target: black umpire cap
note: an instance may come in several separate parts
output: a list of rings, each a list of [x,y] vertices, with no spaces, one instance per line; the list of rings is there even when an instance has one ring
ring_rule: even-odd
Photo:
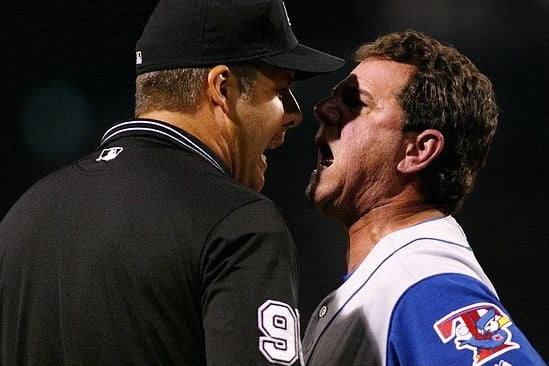
[[[274,66],[295,71],[297,79],[304,79],[320,74],[334,71],[343,66],[345,60],[300,44],[292,30],[284,3],[280,0],[160,0],[150,17],[136,45],[136,70],[137,74],[158,70],[178,68],[213,66],[220,63],[239,64],[261,62]]]

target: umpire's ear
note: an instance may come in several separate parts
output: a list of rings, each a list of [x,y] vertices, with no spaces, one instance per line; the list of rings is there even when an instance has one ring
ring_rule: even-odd
[[[412,173],[416,173],[423,169],[440,154],[444,146],[444,137],[440,131],[433,129],[428,129],[418,133],[410,133],[410,138],[406,140],[405,153],[402,159],[397,165],[397,170],[402,173],[407,174]]]
[[[229,111],[230,102],[229,98],[232,94],[230,90],[236,86],[238,89],[238,80],[236,77],[226,65],[217,65],[210,70],[207,77],[206,94],[210,101],[214,106],[218,106],[222,108],[223,112],[227,114]]]

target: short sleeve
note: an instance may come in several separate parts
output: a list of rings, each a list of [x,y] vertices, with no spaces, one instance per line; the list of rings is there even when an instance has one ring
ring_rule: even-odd
[[[469,276],[458,274],[442,274],[431,277],[419,282],[404,293],[394,309],[389,329],[387,347],[387,365],[453,365],[457,366],[506,365],[546,365],[494,294],[479,281]]]
[[[209,365],[297,365],[301,348],[299,332],[299,314],[297,308],[297,257],[294,242],[280,214],[272,202],[268,200],[259,200],[236,209],[221,221],[210,235],[202,257],[203,296],[202,301],[206,351]]]

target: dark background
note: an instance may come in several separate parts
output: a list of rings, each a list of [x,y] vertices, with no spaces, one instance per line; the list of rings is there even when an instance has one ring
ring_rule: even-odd
[[[548,203],[548,130],[549,0],[418,0],[414,1],[396,0],[326,0],[310,2],[287,0],[286,5],[294,31],[301,42],[351,60],[356,46],[387,32],[415,28],[453,45],[466,54],[493,81],[501,110],[500,125],[492,155],[485,170],[479,176],[476,189],[457,217],[466,232],[480,262],[498,290],[499,295],[513,318],[545,358],[549,360],[548,253],[547,247]],[[115,121],[133,117],[134,45],[156,1],[62,1],[52,0],[3,4],[0,16],[0,79],[3,91],[0,108],[0,135],[3,151],[0,161],[0,218],[29,186],[43,175],[96,147],[104,129]],[[345,272],[346,234],[340,225],[325,218],[305,203],[303,192],[316,160],[316,153],[312,140],[317,127],[311,111],[315,101],[327,95],[331,87],[352,69],[352,62],[341,71],[295,84],[294,93],[300,102],[304,116],[302,125],[288,134],[286,145],[270,153],[265,193],[278,204],[295,238],[301,260],[301,309],[303,326],[321,298],[339,285]]]

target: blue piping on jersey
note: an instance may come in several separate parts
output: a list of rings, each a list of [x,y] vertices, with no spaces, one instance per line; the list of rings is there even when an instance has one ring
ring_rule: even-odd
[[[347,281],[353,274],[356,271],[351,271],[353,272],[348,273],[343,276],[343,282]]]
[[[314,346],[312,347],[311,354],[316,347],[320,339],[328,328],[345,307],[354,297],[366,284],[370,279],[384,263],[396,253],[402,249],[415,242],[422,240],[429,240],[441,242],[445,244],[454,245],[466,250],[473,251],[469,246],[460,244],[455,242],[445,240],[436,238],[423,237],[421,238],[417,238],[405,244],[393,252],[382,261],[374,270],[368,277],[351,295],[335,313],[328,323],[326,325],[320,334],[316,339]],[[354,272],[348,274],[347,280],[351,276]]]

